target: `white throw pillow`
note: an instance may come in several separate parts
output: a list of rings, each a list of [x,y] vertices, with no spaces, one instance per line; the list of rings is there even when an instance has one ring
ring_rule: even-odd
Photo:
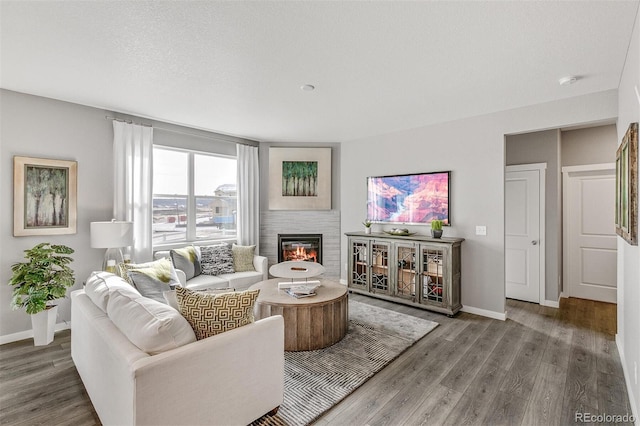
[[[110,291],[116,289],[120,289],[133,297],[134,296],[140,296],[140,293],[131,285],[122,278],[116,275],[106,272],[100,271],[96,271],[91,273],[90,277],[87,280],[84,288],[85,292],[95,305],[99,307],[106,314]]]
[[[107,313],[111,320],[126,337],[135,345],[143,351],[152,355],[164,352],[196,341],[196,337],[189,323],[178,311],[163,303],[141,296],[133,297],[128,293],[119,289],[111,291],[108,303]]]

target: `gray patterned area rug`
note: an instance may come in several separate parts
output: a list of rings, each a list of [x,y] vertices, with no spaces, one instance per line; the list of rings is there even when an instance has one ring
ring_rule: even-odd
[[[275,416],[264,416],[253,423],[254,426],[293,426],[309,424],[352,392],[417,341],[435,328],[438,323],[349,300],[349,328],[345,337],[334,345],[322,350],[285,353],[285,381],[284,402]]]

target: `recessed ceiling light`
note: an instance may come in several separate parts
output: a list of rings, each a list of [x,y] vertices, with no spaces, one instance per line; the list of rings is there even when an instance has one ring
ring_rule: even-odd
[[[578,77],[571,75],[567,76],[566,76],[559,79],[559,84],[564,86],[573,84],[578,81]]]
[[[315,88],[315,86],[310,84],[306,84],[302,86],[301,85],[301,90],[306,91],[313,91]]]

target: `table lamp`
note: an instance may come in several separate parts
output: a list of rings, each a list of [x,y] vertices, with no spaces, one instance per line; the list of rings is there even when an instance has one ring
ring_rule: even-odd
[[[114,218],[112,221],[96,222],[91,222],[90,226],[91,238],[91,248],[106,248],[102,269],[106,271],[115,273],[116,265],[125,261],[123,255],[121,248],[133,245],[133,223],[125,221],[116,221]]]

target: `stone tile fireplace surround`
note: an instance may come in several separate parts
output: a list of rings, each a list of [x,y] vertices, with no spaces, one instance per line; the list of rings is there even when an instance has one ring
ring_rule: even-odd
[[[340,224],[340,212],[335,210],[327,211],[266,211],[261,213],[260,254],[267,257],[269,266],[278,263],[278,253],[280,249],[278,238],[278,234],[322,234],[322,263],[326,268],[325,277],[336,279],[340,277],[340,243],[341,239]]]

